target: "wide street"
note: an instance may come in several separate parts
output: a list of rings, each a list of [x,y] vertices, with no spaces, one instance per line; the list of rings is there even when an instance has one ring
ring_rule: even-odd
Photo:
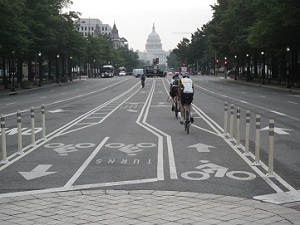
[[[141,88],[140,80],[131,76],[109,78],[87,78],[58,85],[54,85],[18,93],[17,95],[0,94],[1,107],[0,113],[5,115],[7,162],[0,167],[0,195],[38,190],[49,192],[60,190],[106,189],[125,190],[156,190],[194,192],[247,198],[280,204],[300,201],[300,150],[300,119],[299,115],[300,93],[287,91],[287,89],[274,89],[211,76],[192,76],[195,87],[195,93],[193,105],[194,124],[190,127],[190,134],[186,134],[183,127],[175,117],[168,99],[169,78],[147,78],[145,88]],[[269,147],[269,119],[275,120],[274,139],[274,169],[270,172]],[[255,117],[261,115],[260,138],[260,160],[256,163],[255,156],[256,134]],[[18,134],[16,113],[19,109],[22,116],[22,151],[18,153]],[[245,154],[246,110],[250,110],[249,154]],[[43,104],[45,109],[46,138],[42,137],[42,129],[41,108]],[[228,102],[227,131],[224,134],[224,102]],[[35,136],[31,131],[32,122],[29,111],[34,106]],[[240,125],[237,129],[237,106],[241,111]],[[234,109],[234,116],[230,116],[231,105]],[[239,135],[241,144],[236,143]]]

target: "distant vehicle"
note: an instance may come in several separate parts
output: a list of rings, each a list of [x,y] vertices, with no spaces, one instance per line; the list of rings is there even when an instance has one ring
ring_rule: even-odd
[[[158,66],[159,65],[153,65],[149,66],[144,66],[144,73],[146,76],[147,77],[155,77],[153,76],[165,77],[166,73],[163,72],[165,71],[160,70]]]
[[[108,77],[112,77],[114,76],[115,68],[113,66],[109,65],[103,65],[101,71],[101,77],[103,78]]]
[[[229,70],[226,72],[226,76],[230,77],[231,78],[235,76],[235,70]]]
[[[133,69],[132,74],[134,76],[137,78],[139,78],[143,73],[144,75],[144,73],[143,69]]]
[[[126,76],[126,72],[124,71],[120,71],[119,74],[119,76]]]

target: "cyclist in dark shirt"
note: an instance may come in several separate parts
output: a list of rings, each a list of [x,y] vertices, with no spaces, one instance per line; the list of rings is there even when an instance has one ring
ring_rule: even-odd
[[[175,103],[175,102],[174,98],[177,96],[178,92],[178,86],[179,74],[175,74],[172,78],[172,79],[170,83],[170,91],[169,93],[172,99],[172,111],[174,111]]]

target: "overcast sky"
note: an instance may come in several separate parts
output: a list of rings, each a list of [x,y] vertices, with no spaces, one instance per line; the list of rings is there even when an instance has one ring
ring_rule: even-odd
[[[144,51],[147,38],[152,31],[153,22],[155,24],[155,28],[161,39],[163,50],[167,51],[176,48],[177,44],[185,37],[190,39],[192,33],[196,32],[198,27],[200,29],[203,25],[212,19],[212,11],[210,5],[214,5],[218,0],[151,0],[147,1],[139,0],[113,0],[109,1],[93,0],[73,0],[73,5],[68,10],[78,11],[82,13],[81,18],[97,18],[104,24],[108,24],[112,26],[115,23],[119,32],[119,36],[126,38],[130,49]]]

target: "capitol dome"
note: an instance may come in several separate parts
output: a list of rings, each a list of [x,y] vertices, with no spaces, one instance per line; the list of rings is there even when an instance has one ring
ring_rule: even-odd
[[[145,48],[147,52],[151,52],[159,50],[162,50],[162,45],[161,40],[158,34],[156,33],[154,23],[153,26],[152,31],[148,36],[147,41],[145,47]]]

